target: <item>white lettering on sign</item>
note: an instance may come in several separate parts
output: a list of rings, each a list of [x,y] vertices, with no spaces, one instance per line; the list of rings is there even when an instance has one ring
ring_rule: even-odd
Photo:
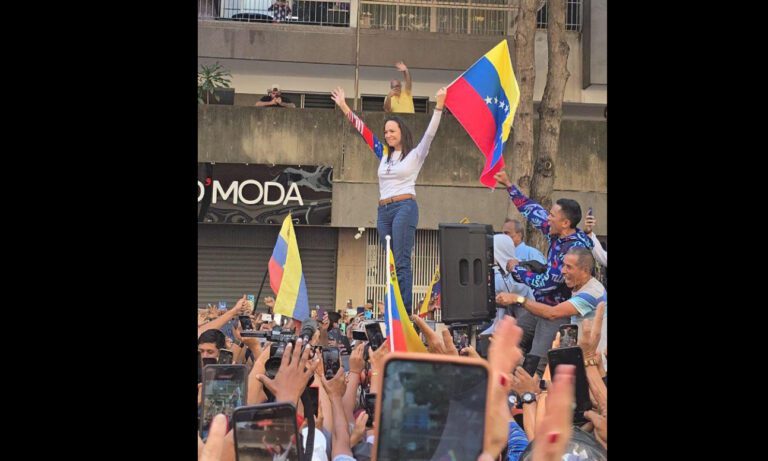
[[[213,195],[211,199],[211,204],[215,204],[220,200],[225,201],[229,200],[234,204],[242,203],[248,205],[254,205],[263,201],[263,205],[286,205],[290,202],[296,202],[303,207],[304,203],[297,183],[290,183],[287,193],[283,184],[269,181],[262,184],[255,180],[247,180],[240,183],[234,180],[225,191],[218,180],[214,180],[212,185],[213,187]],[[205,195],[205,189],[202,182],[198,180],[198,202],[202,201]],[[245,186],[254,186],[249,189]]]
[[[239,196],[241,201],[245,204],[252,205],[258,203],[264,195],[264,192],[261,184],[254,180],[246,180],[239,186],[238,191]],[[258,194],[257,198],[250,200],[246,199],[244,195],[244,190],[246,185],[251,185],[255,186],[258,190]],[[233,186],[237,186],[237,182],[232,182]],[[234,203],[237,204],[237,199],[236,197]],[[226,199],[226,197],[223,198]]]
[[[264,185],[266,189],[264,201],[264,205],[277,205],[284,201],[283,200],[285,196],[285,189],[281,184],[272,182],[268,182]],[[270,192],[270,188],[278,188],[280,193],[279,198],[273,200],[269,200]],[[272,194],[273,196],[276,194]]]

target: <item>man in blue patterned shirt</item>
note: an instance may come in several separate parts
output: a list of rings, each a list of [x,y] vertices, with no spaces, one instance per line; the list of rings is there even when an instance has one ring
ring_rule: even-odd
[[[562,271],[563,263],[566,254],[571,248],[582,247],[592,250],[593,246],[591,239],[582,231],[576,227],[581,219],[581,209],[577,201],[559,198],[548,212],[539,204],[524,195],[509,179],[506,172],[502,171],[493,176],[497,181],[505,186],[513,203],[521,214],[526,219],[547,238],[549,245],[546,270],[540,274],[518,265],[510,271],[515,279],[533,288],[536,301],[549,306],[554,306],[571,298],[571,292],[564,282]],[[542,357],[538,368],[542,371],[546,363],[546,353],[560,325],[568,322],[568,318],[556,318],[552,319],[538,318],[532,347],[530,353]]]

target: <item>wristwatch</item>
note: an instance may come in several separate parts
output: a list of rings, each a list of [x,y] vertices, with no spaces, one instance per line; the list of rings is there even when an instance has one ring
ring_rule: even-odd
[[[584,361],[584,363],[585,367],[592,366],[598,366],[598,363],[596,359],[595,358],[591,358]]]
[[[530,392],[526,392],[522,394],[521,398],[523,405],[532,403],[536,402],[536,394]]]
[[[524,304],[526,298],[522,296],[518,296],[516,299],[516,302],[521,305]]]

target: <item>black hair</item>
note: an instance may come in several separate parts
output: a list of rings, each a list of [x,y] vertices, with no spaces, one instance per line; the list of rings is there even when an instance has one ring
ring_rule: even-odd
[[[399,127],[401,131],[401,142],[402,146],[401,155],[401,161],[405,159],[408,154],[413,148],[413,137],[408,127],[400,117],[396,116],[389,116],[385,118],[384,123],[385,127],[388,121],[394,121]],[[389,155],[386,162],[390,162],[391,158]],[[395,146],[388,146],[393,150]]]
[[[580,206],[578,202],[571,199],[561,198],[556,201],[556,204],[560,206],[563,213],[566,219],[570,220],[570,227],[575,229],[579,223],[581,219],[582,214]]]
[[[331,328],[338,324],[341,318],[341,314],[339,312],[333,311],[328,311],[328,317],[330,324]]]
[[[214,343],[218,349],[223,349],[226,345],[226,338],[223,332],[217,329],[210,329],[212,330],[207,330],[200,335],[198,339],[198,345],[205,343]]]

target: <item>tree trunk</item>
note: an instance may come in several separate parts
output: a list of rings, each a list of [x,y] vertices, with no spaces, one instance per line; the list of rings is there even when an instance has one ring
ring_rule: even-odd
[[[517,185],[525,193],[529,193],[533,164],[533,145],[534,141],[533,120],[533,98],[535,78],[535,51],[536,13],[538,0],[520,0],[518,14],[515,21],[514,44],[515,71],[520,90],[520,99],[512,126],[512,149],[511,156],[512,160],[510,180]],[[519,219],[519,214],[510,200],[508,207],[507,217]]]
[[[565,33],[565,18],[566,0],[548,0],[548,27],[547,31],[548,45],[548,70],[546,84],[539,110],[540,124],[537,153],[534,166],[530,197],[542,205],[548,211],[552,205],[551,197],[555,178],[555,168],[557,161],[562,113],[562,106],[566,84],[570,74],[567,68],[567,62],[569,51]],[[547,250],[546,241],[540,232],[531,230],[529,224],[528,243],[544,251]]]

